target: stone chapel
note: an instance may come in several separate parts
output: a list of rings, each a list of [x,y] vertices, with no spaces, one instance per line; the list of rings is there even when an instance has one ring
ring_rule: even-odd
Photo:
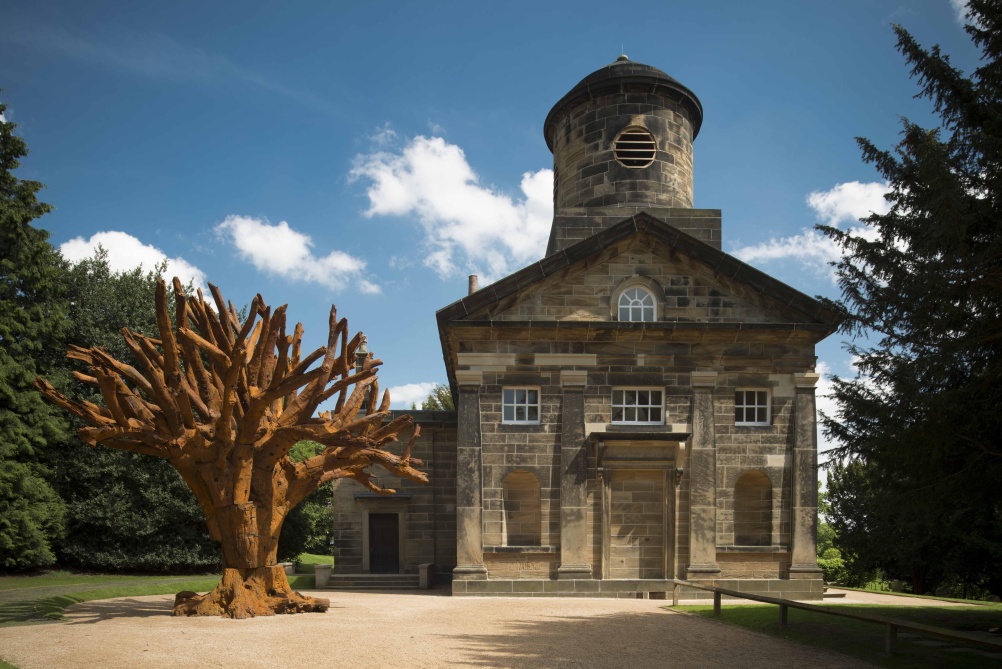
[[[838,316],[813,299],[721,251],[721,210],[693,209],[693,143],[701,127],[702,105],[688,88],[659,69],[621,58],[585,77],[554,105],[544,122],[544,137],[554,156],[554,217],[545,258],[478,290],[437,311],[440,341],[456,412],[411,411],[424,433],[414,454],[426,460],[430,486],[380,480],[396,488],[394,496],[374,495],[345,480],[335,486],[335,574],[408,573],[430,563],[440,582],[452,582],[452,595],[623,596],[670,591],[674,578],[802,599],[822,598],[822,579],[816,563],[817,476],[815,344],[835,330]]]

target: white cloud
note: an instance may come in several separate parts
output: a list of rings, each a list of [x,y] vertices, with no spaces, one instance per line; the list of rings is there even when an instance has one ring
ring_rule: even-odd
[[[966,16],[968,9],[967,4],[967,0],[949,0],[951,5],[954,10],[956,19],[960,25],[965,25],[967,22]]]
[[[378,145],[383,146],[389,145],[395,141],[397,137],[397,133],[388,122],[376,129],[369,137],[372,142]]]
[[[890,203],[883,197],[889,190],[888,184],[875,182],[863,183],[854,181],[840,184],[827,191],[815,191],[806,196],[807,204],[814,210],[819,221],[834,228],[848,225],[849,233],[871,239],[876,238],[876,230],[859,220],[873,213],[884,214],[890,210]],[[751,263],[767,263],[771,261],[791,259],[816,272],[826,274],[834,278],[828,263],[841,257],[841,250],[831,239],[813,229],[805,229],[799,234],[782,238],[773,238],[769,241],[737,248],[732,253],[741,260]]]
[[[437,384],[433,382],[422,382],[390,387],[389,391],[391,399],[391,406],[407,408],[410,408],[412,404],[417,404],[419,408],[422,402],[426,399]]]
[[[826,459],[823,454],[837,444],[824,438],[820,422],[820,417],[822,413],[830,417],[835,417],[837,405],[832,395],[834,385],[828,377],[832,372],[831,366],[821,360],[816,365],[816,372],[822,376],[817,384],[815,392],[816,396],[816,405],[818,417],[817,437],[819,454],[822,454],[822,461]]]
[[[337,249],[320,258],[312,253],[313,242],[310,236],[295,230],[283,221],[274,226],[264,219],[243,216],[231,215],[216,227],[217,234],[237,248],[242,259],[249,261],[260,271],[297,281],[316,283],[334,290],[341,290],[349,286],[364,293],[371,294],[380,292],[379,286],[363,277],[366,262]]]
[[[733,255],[746,262],[753,263],[766,263],[772,261],[790,258],[795,259],[805,266],[818,267],[826,267],[826,263],[837,258],[839,254],[838,247],[828,238],[814,230],[804,230],[801,234],[783,238],[774,238],[759,244],[742,247],[734,251]]]
[[[461,148],[438,137],[416,136],[398,152],[383,151],[357,156],[350,178],[369,180],[367,217],[416,215],[425,233],[425,253],[423,262],[444,278],[465,270],[482,275],[482,284],[486,284],[543,255],[552,219],[552,169],[524,173],[520,185],[523,197],[517,199],[481,183]]]
[[[862,183],[855,181],[839,184],[827,191],[814,191],[807,196],[807,203],[814,210],[821,221],[830,226],[837,227],[844,223],[855,223],[873,213],[884,214],[889,211],[890,205],[884,197],[889,189],[889,184],[876,182]]]
[[[167,265],[164,275],[168,280],[177,276],[185,286],[190,282],[197,288],[206,289],[206,275],[202,270],[181,258],[168,258],[162,250],[151,245],[145,244],[132,235],[119,231],[104,231],[93,234],[89,240],[79,236],[64,243],[60,246],[61,253],[70,263],[75,264],[95,255],[99,245],[106,250],[109,268],[114,272],[125,272],[141,267],[147,271],[153,271],[157,265],[166,259]]]

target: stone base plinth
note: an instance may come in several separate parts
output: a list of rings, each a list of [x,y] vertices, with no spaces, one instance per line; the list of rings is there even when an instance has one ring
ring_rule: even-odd
[[[674,587],[674,581],[655,579],[569,579],[565,580],[492,579],[488,580],[454,580],[452,586],[452,596],[507,597],[582,597],[671,599]],[[694,580],[694,584],[711,586],[757,594],[799,600],[822,600],[824,582],[820,579],[706,579]],[[687,600],[712,600],[712,593],[682,586],[679,598]]]
[[[481,563],[476,565],[457,565],[452,572],[454,582],[459,581],[479,581],[486,580],[488,576],[488,572],[486,566]]]
[[[557,576],[558,580],[590,580],[592,576],[592,570],[590,565],[586,564],[580,565],[560,565],[557,569]]]

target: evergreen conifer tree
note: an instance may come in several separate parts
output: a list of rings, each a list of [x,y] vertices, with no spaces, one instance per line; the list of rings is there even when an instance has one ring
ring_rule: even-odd
[[[911,579],[915,591],[924,592],[952,579],[999,593],[1002,589],[1002,379],[1002,26],[1002,0],[970,0],[967,31],[983,56],[979,67],[968,77],[937,47],[926,50],[903,28],[895,25],[898,47],[941,120],[941,128],[926,129],[904,118],[901,141],[893,151],[881,150],[865,139],[858,140],[865,160],[873,164],[890,185],[890,212],[866,218],[874,235],[857,236],[833,227],[818,226],[844,250],[836,267],[842,300],[830,303],[844,312],[843,331],[854,337],[850,350],[857,360],[857,379],[834,378],[835,415],[822,419],[827,434],[837,442],[829,479],[831,521],[838,534],[837,544],[857,572],[879,567],[892,576]]]
[[[64,278],[65,266],[60,254],[48,241],[48,232],[32,226],[33,221],[52,209],[49,205],[39,202],[36,195],[43,185],[34,181],[20,179],[12,174],[28,151],[23,140],[14,134],[15,124],[4,120],[5,105],[0,104],[0,569],[20,569],[49,564],[55,561],[50,542],[62,532],[64,505],[43,477],[43,469],[39,462],[40,448],[65,437],[66,423],[52,406],[44,402],[32,383],[37,373],[50,373],[59,353],[58,345],[65,323]]]

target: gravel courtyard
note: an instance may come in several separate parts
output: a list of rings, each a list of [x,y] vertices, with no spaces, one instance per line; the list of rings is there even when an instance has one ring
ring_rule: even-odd
[[[663,600],[575,599],[453,598],[442,593],[386,594],[366,592],[310,593],[333,599],[328,613],[239,620],[170,617],[172,596],[152,596],[98,601],[75,605],[67,610],[67,623],[0,628],[0,655],[24,669],[242,668],[329,667],[420,668],[498,667],[529,668],[707,667],[752,668],[775,666],[834,668],[871,666],[847,657],[759,635],[713,621],[662,610]]]

